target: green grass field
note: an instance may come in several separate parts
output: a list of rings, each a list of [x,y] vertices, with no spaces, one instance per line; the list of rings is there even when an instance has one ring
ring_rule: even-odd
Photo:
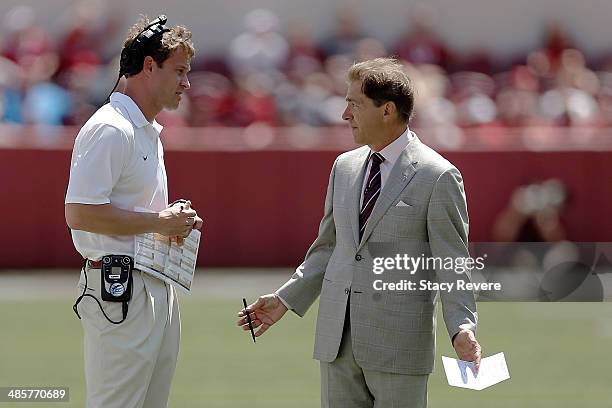
[[[570,407],[593,408],[612,407],[611,373],[612,359],[612,303],[543,304],[511,303],[479,303],[480,325],[478,336],[487,356],[504,350],[512,379],[480,392],[449,387],[443,375],[440,354],[454,356],[440,318],[436,367],[429,384],[429,407],[440,407]],[[180,358],[171,396],[170,407],[317,407],[319,403],[319,382],[318,363],[311,358],[316,307],[312,309],[304,320],[290,314],[254,345],[248,334],[233,326],[240,301],[209,300],[184,295],[181,301],[183,326]],[[71,299],[61,300],[31,301],[0,301],[0,386],[70,386],[70,403],[48,404],[54,407],[84,407],[81,325],[71,311]],[[40,407],[44,404],[12,404],[13,407]],[[0,402],[0,407],[12,405]]]

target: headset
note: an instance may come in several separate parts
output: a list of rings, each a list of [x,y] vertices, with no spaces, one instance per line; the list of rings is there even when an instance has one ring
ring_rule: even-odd
[[[106,100],[108,101],[110,96],[117,86],[122,76],[128,77],[137,74],[142,70],[147,51],[151,51],[151,46],[160,38],[162,34],[171,30],[165,26],[167,19],[166,15],[160,15],[142,30],[129,45],[123,48],[121,54],[119,75],[114,86]]]

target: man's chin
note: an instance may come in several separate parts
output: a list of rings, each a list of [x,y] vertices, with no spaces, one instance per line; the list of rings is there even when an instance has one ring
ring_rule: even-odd
[[[361,145],[366,144],[364,140],[362,139],[356,130],[354,130],[353,134],[353,138],[355,143]]]
[[[179,105],[179,102],[177,101],[172,101],[174,102],[165,105],[164,108],[166,110],[172,111],[178,109]]]

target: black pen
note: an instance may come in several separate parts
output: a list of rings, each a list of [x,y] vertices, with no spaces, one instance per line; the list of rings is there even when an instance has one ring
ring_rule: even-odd
[[[256,343],[256,340],[253,328],[251,319],[249,314],[247,310],[247,303],[245,298],[243,298],[244,309],[245,311],[249,327],[254,343]]]

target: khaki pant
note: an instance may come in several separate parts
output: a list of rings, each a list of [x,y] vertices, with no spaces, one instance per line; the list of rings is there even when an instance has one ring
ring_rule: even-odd
[[[84,297],[77,307],[81,315],[84,335],[84,349],[85,375],[87,391],[87,408],[148,408],[167,407],[169,392],[176,365],[180,335],[180,316],[177,296],[173,287],[136,269],[133,273],[133,293],[126,320],[118,325],[110,323],[103,315],[96,301],[89,297]],[[87,268],[88,293],[95,296],[101,302],[106,313],[113,321],[122,320],[122,303],[102,301],[100,289],[101,281],[100,270]],[[78,289],[80,295],[86,282],[82,271]]]

